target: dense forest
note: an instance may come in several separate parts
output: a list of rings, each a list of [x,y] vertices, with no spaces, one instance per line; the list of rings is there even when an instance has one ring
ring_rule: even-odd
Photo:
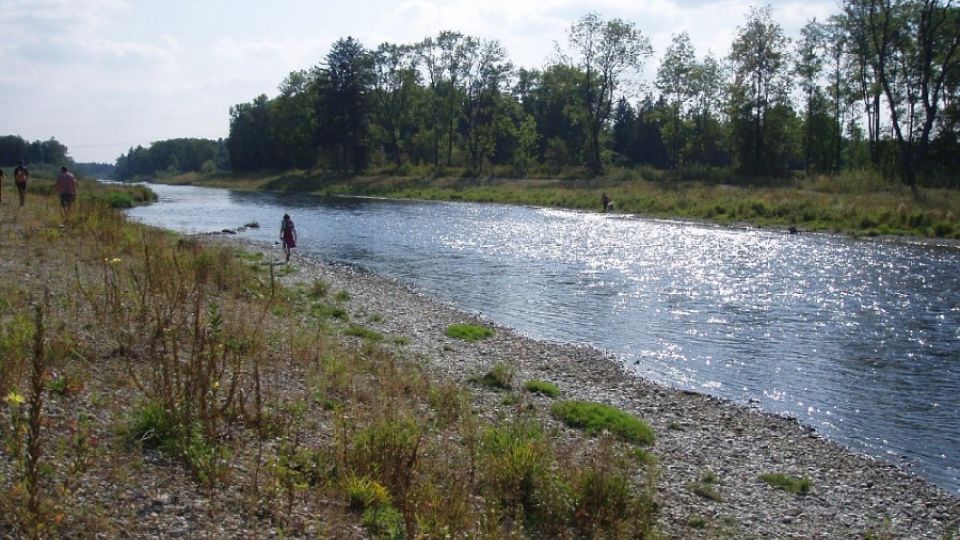
[[[15,166],[19,161],[29,164],[47,164],[60,166],[64,165],[73,166],[75,162],[68,156],[68,148],[54,138],[44,141],[35,141],[29,142],[21,137],[13,135],[0,136],[0,166],[5,167]]]
[[[608,166],[651,166],[704,176],[712,171],[734,171],[744,176],[774,177],[793,171],[824,173],[869,168],[912,185],[960,185],[960,9],[940,0],[842,0],[839,12],[825,21],[809,20],[796,41],[788,38],[767,7],[752,10],[736,34],[727,57],[699,56],[688,34],[675,34],[646,93],[632,92],[653,52],[647,37],[633,22],[588,14],[571,26],[566,44],[541,70],[514,67],[501,43],[447,30],[414,44],[383,43],[371,50],[352,37],[340,38],[317,66],[288,74],[274,99],[263,95],[230,108],[229,167],[238,172],[265,169],[314,168],[349,174],[372,172],[521,176],[582,166],[596,173]]]
[[[230,166],[226,153],[225,141],[194,138],[179,138],[155,142],[146,148],[138,146],[121,155],[116,162],[114,175],[117,179],[126,180],[137,177],[153,176],[158,173],[210,172],[218,170],[227,170]]]

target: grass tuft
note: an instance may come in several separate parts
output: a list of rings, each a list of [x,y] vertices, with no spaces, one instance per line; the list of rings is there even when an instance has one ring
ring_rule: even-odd
[[[806,477],[800,478],[780,473],[764,473],[759,478],[771,486],[791,493],[804,495],[808,494],[812,486],[811,480]]]
[[[536,393],[548,396],[549,397],[558,397],[560,394],[560,389],[554,384],[546,381],[536,380],[529,380],[524,384],[524,388],[531,393]]]
[[[652,445],[655,439],[653,430],[650,426],[641,420],[619,409],[603,404],[573,400],[556,403],[550,408],[553,416],[571,427],[583,429],[593,436],[606,430],[624,441],[642,445]]]
[[[473,342],[493,336],[495,332],[491,329],[480,325],[468,324],[465,323],[461,324],[451,324],[446,330],[445,335],[452,338],[466,341]]]

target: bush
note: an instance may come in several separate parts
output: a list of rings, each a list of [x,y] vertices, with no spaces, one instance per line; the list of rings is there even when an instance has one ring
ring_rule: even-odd
[[[466,324],[453,324],[448,327],[445,334],[449,337],[466,341],[473,342],[493,336],[495,332],[491,329],[480,325]]]
[[[651,445],[654,441],[654,434],[652,428],[640,419],[613,407],[602,404],[572,400],[556,403],[552,406],[551,412],[554,417],[562,421],[568,426],[583,429],[593,436],[604,431],[608,431],[624,441],[644,445]]]

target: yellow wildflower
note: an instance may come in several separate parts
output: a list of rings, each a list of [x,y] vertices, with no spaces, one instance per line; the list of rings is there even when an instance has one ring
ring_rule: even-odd
[[[25,397],[15,391],[11,391],[4,399],[7,404],[12,407],[17,407],[25,402]]]

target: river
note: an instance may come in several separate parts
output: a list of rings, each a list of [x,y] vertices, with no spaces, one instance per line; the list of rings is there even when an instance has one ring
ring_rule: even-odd
[[[469,312],[476,312],[537,339],[590,344],[612,352],[634,373],[672,387],[705,393],[795,418],[840,444],[899,464],[955,495],[960,495],[960,248],[904,242],[858,240],[826,234],[789,235],[780,231],[726,228],[704,224],[638,218],[633,216],[502,205],[265,194],[183,186],[151,185],[161,198],[157,204],[130,210],[128,215],[145,223],[183,232],[212,232],[256,222],[262,227],[240,233],[253,240],[276,243],[281,215],[291,213],[299,234],[298,250],[326,261],[354,264],[400,280]]]

